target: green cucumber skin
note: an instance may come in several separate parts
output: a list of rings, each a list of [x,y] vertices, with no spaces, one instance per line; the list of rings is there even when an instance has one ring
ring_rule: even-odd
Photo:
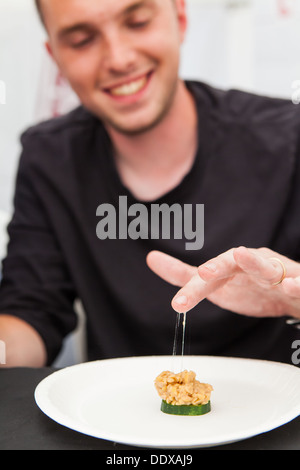
[[[211,411],[211,405],[210,400],[207,404],[201,405],[176,405],[168,404],[164,399],[161,404],[161,411],[167,414],[179,415],[184,416],[197,416],[206,414]]]

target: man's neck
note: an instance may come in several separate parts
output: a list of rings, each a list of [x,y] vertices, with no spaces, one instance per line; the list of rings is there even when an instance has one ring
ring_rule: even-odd
[[[197,113],[195,103],[192,96],[182,81],[180,81],[173,103],[168,113],[158,125],[148,131],[136,136],[126,136],[111,128],[107,128],[114,146],[116,166],[123,184],[131,191],[134,196],[141,200],[154,200],[176,187],[190,170],[194,162],[197,148]]]

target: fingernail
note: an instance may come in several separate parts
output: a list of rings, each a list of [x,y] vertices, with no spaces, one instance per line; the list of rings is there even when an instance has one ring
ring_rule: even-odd
[[[180,296],[174,299],[174,301],[179,305],[186,305],[187,303],[187,297],[185,296]]]

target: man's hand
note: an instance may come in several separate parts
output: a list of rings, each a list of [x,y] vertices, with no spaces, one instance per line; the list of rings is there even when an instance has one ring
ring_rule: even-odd
[[[22,320],[16,317],[8,315],[0,314],[0,340],[5,344],[6,360],[5,364],[0,365],[0,367],[33,367],[35,368],[44,366],[47,358],[45,345],[38,333],[28,324]]]
[[[188,265],[166,254],[156,251],[150,252],[147,257],[147,264],[155,273],[168,282],[181,288],[172,301],[172,306],[176,312],[185,312],[190,310],[205,298],[222,308],[241,314],[257,317],[275,317],[287,315],[300,319],[300,264],[274,252],[268,248],[250,249],[242,247],[232,249],[197,267]]]

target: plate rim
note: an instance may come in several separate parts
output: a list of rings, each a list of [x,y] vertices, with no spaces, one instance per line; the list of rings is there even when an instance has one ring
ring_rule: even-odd
[[[271,431],[288,423],[297,418],[300,414],[300,399],[296,415],[295,406],[281,417],[277,417],[272,423],[272,427],[266,423],[257,425],[251,429],[251,433],[247,432],[242,434],[239,430],[238,435],[234,432],[228,435],[228,439],[220,441],[218,439],[213,442],[211,438],[207,441],[202,439],[202,443],[196,442],[197,438],[189,444],[184,444],[180,445],[165,441],[163,445],[155,445],[147,443],[143,438],[125,439],[123,434],[119,436],[117,432],[109,432],[105,433],[101,432],[101,436],[91,431],[91,426],[88,426],[61,412],[48,398],[48,391],[59,375],[64,375],[76,369],[94,367],[100,363],[114,363],[122,361],[128,362],[137,361],[170,360],[175,357],[171,355],[150,355],[146,356],[135,356],[108,358],[85,362],[73,365],[56,370],[39,382],[34,391],[34,397],[36,404],[41,411],[52,420],[62,426],[85,435],[95,438],[139,448],[176,449],[199,448],[219,446],[245,440]],[[230,362],[238,362],[262,364],[284,368],[300,374],[300,368],[291,364],[261,359],[256,359],[240,357],[205,355],[188,355],[184,358],[193,358],[197,360],[212,360]]]

